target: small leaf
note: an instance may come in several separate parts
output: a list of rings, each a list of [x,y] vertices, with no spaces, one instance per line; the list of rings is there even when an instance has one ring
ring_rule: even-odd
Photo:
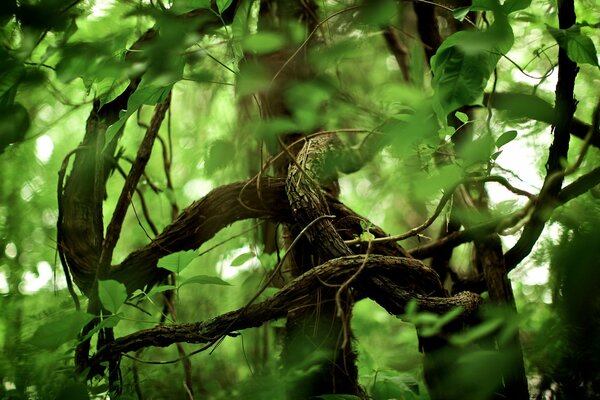
[[[518,134],[516,130],[511,130],[504,133],[496,140],[495,145],[498,149],[505,145],[512,141],[516,138]]]
[[[459,7],[452,10],[453,17],[458,20],[461,21],[467,16],[471,9],[470,5],[467,7]]]
[[[249,260],[255,257],[255,254],[252,252],[247,252],[249,253],[244,253],[239,255],[231,262],[230,266],[235,267],[240,266]]]
[[[225,281],[218,277],[214,276],[201,275],[197,275],[186,279],[180,283],[179,287],[190,284],[211,284],[218,285],[231,286],[231,284]]]
[[[218,12],[221,14],[231,5],[232,1],[233,0],[216,0],[217,8],[218,8]]]
[[[371,241],[376,238],[375,237],[371,232],[367,231],[363,231],[360,236],[360,240],[363,241]]]
[[[182,251],[175,253],[173,253],[161,258],[158,262],[158,267],[166,269],[172,272],[178,273],[185,269],[197,255],[195,251],[191,250],[189,251]]]
[[[458,110],[455,114],[456,118],[462,122],[463,124],[468,122],[469,120],[469,118],[467,114],[459,111]]]
[[[450,136],[452,136],[455,132],[455,131],[454,127],[450,126],[446,126],[446,127],[439,129],[438,132],[439,137],[443,140]]]
[[[125,285],[115,280],[102,280],[98,282],[98,294],[101,302],[104,308],[114,314],[116,314],[127,298],[127,291]]]

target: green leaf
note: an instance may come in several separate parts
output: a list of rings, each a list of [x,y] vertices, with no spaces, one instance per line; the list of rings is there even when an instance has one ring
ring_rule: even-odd
[[[7,53],[0,51],[0,97],[4,96],[10,91],[17,86],[21,78],[25,72],[23,66],[13,61]]]
[[[458,110],[455,114],[456,118],[462,122],[463,124],[468,122],[469,120],[469,118],[467,114],[459,111]]]
[[[232,159],[236,152],[236,146],[232,141],[220,139],[213,142],[210,147],[208,155],[205,161],[205,169],[208,174],[222,169],[230,165]]]
[[[462,346],[466,345],[481,338],[485,337],[496,331],[503,323],[503,319],[499,318],[495,318],[486,321],[476,326],[464,333],[458,334],[450,337],[450,342],[455,345]]]
[[[225,281],[218,277],[214,276],[201,275],[197,275],[184,280],[180,283],[179,287],[183,287],[184,285],[193,284],[209,284],[218,285],[231,286],[231,284]]]
[[[494,11],[494,23],[485,31],[462,31],[454,33],[445,40],[431,59],[433,78],[432,85],[435,91],[434,96],[434,108],[439,119],[445,121],[447,114],[464,105],[469,105],[478,103],[488,80],[502,54],[509,51],[514,41],[512,29],[505,14],[496,0],[487,0],[484,5]]]
[[[516,130],[512,130],[505,132],[496,140],[495,145],[498,149],[510,142],[516,138],[518,134]]]
[[[98,294],[101,302],[104,308],[114,314],[116,314],[127,298],[127,291],[125,285],[115,280],[102,280],[98,282]]]
[[[561,48],[565,49],[570,59],[579,64],[589,64],[595,66],[599,66],[595,46],[592,40],[581,32],[579,24],[566,29],[557,29],[546,25],[548,31],[555,39]]]
[[[105,318],[89,332],[82,338],[79,339],[79,344],[89,339],[95,334],[101,330],[107,328],[113,328],[118,325],[121,320],[120,315],[116,314],[112,314],[107,318]]]
[[[80,382],[71,382],[61,388],[55,399],[68,400],[89,400],[90,398],[88,391],[87,384]]]
[[[76,339],[82,328],[95,318],[94,316],[81,311],[67,313],[57,318],[38,327],[30,340],[31,344],[42,349],[55,350],[61,345],[71,340]]]
[[[259,32],[245,38],[243,41],[243,50],[256,54],[265,54],[274,52],[284,47],[286,43],[285,37],[280,34],[273,32]]]
[[[124,126],[128,119],[132,115],[143,105],[153,105],[164,102],[172,89],[173,83],[166,86],[157,86],[152,84],[146,85],[140,84],[140,87],[129,97],[127,110],[121,112],[119,120],[110,126],[106,132],[105,147],[109,145],[118,133]]]
[[[172,11],[177,14],[187,12],[192,10],[201,9],[210,9],[211,4],[211,0],[174,0],[173,2]]]
[[[252,252],[248,252],[239,255],[231,262],[230,266],[235,267],[240,266],[249,260],[255,257],[256,255]]]
[[[197,257],[196,251],[190,250],[188,251],[182,251],[170,254],[159,259],[158,263],[158,267],[163,268],[175,273],[179,273],[189,265],[193,259]]]
[[[23,141],[30,126],[30,120],[28,112],[23,105],[19,103],[15,103],[4,106],[0,106],[0,153],[2,152],[11,144]]]
[[[458,20],[461,21],[467,16],[471,9],[471,8],[472,7],[469,6],[465,7],[459,7],[452,10],[453,17]]]
[[[528,8],[531,4],[532,0],[505,0],[504,4],[502,6],[503,9],[506,14],[508,14],[521,10]]]
[[[354,396],[356,395],[340,394],[327,394],[325,395],[321,395],[317,397],[317,398],[325,400],[360,400],[360,397]]]
[[[147,294],[147,296],[150,296],[157,293],[161,293],[170,290],[178,289],[177,288],[175,285],[161,285],[159,286],[153,287]]]
[[[232,0],[216,0],[217,7],[220,14],[229,7],[232,2]]]

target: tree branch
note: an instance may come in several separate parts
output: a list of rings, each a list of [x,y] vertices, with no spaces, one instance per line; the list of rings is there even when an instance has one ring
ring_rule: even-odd
[[[451,298],[427,297],[426,293],[439,293],[441,284],[436,273],[419,261],[409,258],[372,255],[365,260],[365,255],[355,255],[330,260],[321,265],[310,270],[292,281],[272,297],[260,303],[247,306],[202,322],[172,325],[164,325],[144,330],[116,339],[113,343],[101,348],[92,359],[90,364],[94,373],[98,373],[99,364],[105,360],[120,356],[120,354],[151,346],[165,347],[177,342],[196,343],[207,343],[240,330],[259,326],[267,321],[286,316],[289,310],[310,306],[313,293],[325,283],[329,285],[340,285],[356,272],[357,268],[364,264],[363,273],[351,285],[379,303],[389,312],[395,315],[402,314],[407,301],[416,298],[420,309],[441,314],[461,305],[465,310],[462,318],[468,318],[474,314],[481,303],[480,297],[472,293],[464,292]]]

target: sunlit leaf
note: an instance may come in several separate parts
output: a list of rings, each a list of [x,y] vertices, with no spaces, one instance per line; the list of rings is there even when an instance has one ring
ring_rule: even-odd
[[[172,272],[179,273],[184,269],[197,257],[197,253],[193,250],[187,251],[182,251],[170,254],[159,259],[158,263],[158,267],[166,269]]]
[[[255,258],[257,256],[252,252],[248,252],[239,255],[231,262],[230,266],[234,267],[239,266],[240,266],[245,263],[251,259]]]
[[[209,284],[216,285],[231,286],[231,284],[225,281],[218,277],[214,276],[200,275],[195,276],[191,277],[184,280],[179,284],[179,288],[189,284],[204,284],[202,285]]]
[[[462,123],[466,123],[470,120],[469,119],[468,115],[462,112],[458,111],[455,114],[456,118],[462,122]]]
[[[500,148],[513,140],[517,137],[518,133],[516,130],[512,130],[505,132],[496,140],[495,145],[498,148]]]
[[[114,314],[116,314],[127,298],[127,291],[125,285],[120,282],[113,280],[102,280],[98,282],[98,294],[101,302],[104,308]]]
[[[37,347],[49,350],[55,350],[61,345],[71,340],[76,339],[82,328],[92,320],[95,316],[79,311],[74,312],[65,313],[58,318],[52,320],[39,326],[30,340],[31,344]]]

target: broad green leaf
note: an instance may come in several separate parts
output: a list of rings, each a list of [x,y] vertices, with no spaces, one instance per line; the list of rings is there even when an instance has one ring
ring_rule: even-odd
[[[182,251],[170,254],[161,258],[158,262],[158,267],[163,268],[175,273],[179,273],[184,269],[191,263],[193,259],[197,257],[197,253],[193,250],[187,251]]]
[[[232,0],[216,0],[217,8],[218,8],[218,12],[221,13],[229,7],[232,2]]]
[[[484,89],[501,55],[511,49],[514,39],[512,30],[507,17],[496,0],[488,0],[485,5],[494,11],[494,22],[487,31],[463,31],[457,32],[446,39],[431,60],[432,71],[434,75],[432,85],[435,91],[434,98],[434,108],[439,119],[445,121],[447,114],[464,105],[470,105],[479,103]]]
[[[557,42],[561,48],[565,49],[570,59],[579,64],[590,64],[594,66],[599,66],[595,46],[592,40],[581,32],[579,24],[566,29],[557,29],[546,25],[547,29]]]
[[[265,54],[274,52],[284,47],[286,43],[286,39],[283,35],[273,32],[259,32],[245,38],[243,41],[243,50],[256,54]]]
[[[71,340],[76,339],[79,333],[84,326],[94,319],[94,316],[81,311],[77,311],[64,314],[57,318],[38,327],[30,340],[31,344],[37,347],[49,350],[55,350],[61,345]]]
[[[511,130],[506,132],[505,132],[496,140],[495,145],[498,148],[500,148],[506,144],[510,142],[516,138],[518,134],[516,130]]]
[[[115,280],[102,280],[98,282],[98,294],[101,302],[104,308],[114,314],[116,314],[127,298],[127,291],[125,285]]]
[[[179,288],[189,284],[209,284],[218,285],[231,286],[231,284],[225,281],[218,277],[214,276],[201,275],[197,275],[184,280],[180,283]]]
[[[239,255],[231,262],[230,266],[235,267],[240,266],[249,260],[257,256],[252,252],[248,252]]]
[[[129,84],[129,80],[116,81],[112,79],[104,79],[101,81],[96,83],[96,88],[98,100],[100,101],[100,105],[104,105],[110,102],[120,95],[127,88]]]

